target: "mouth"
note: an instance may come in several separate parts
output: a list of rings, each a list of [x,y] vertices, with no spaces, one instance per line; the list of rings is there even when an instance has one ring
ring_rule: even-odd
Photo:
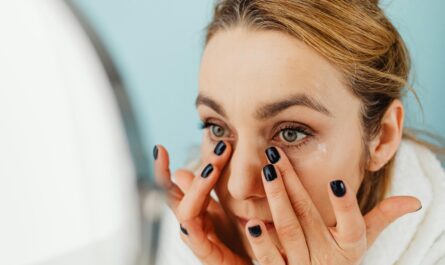
[[[237,216],[236,217],[236,218],[241,227],[244,229],[246,225],[249,220],[249,219]],[[271,230],[275,228],[274,225],[274,223],[272,222],[260,219],[265,225],[267,230]]]

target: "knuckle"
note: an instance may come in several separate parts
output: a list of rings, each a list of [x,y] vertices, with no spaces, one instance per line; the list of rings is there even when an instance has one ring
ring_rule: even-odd
[[[282,223],[277,224],[276,230],[281,237],[285,238],[290,241],[297,241],[302,235],[303,237],[303,232],[301,226],[295,221],[288,220],[290,221],[285,221]]]
[[[341,203],[337,206],[338,211],[345,212],[350,212],[354,210],[355,210],[356,206],[355,202],[350,200],[348,200]]]
[[[274,262],[274,258],[269,254],[267,253],[263,253],[259,255],[258,254],[257,258],[260,264],[264,265],[268,265],[277,264]]]
[[[208,259],[212,254],[212,253],[214,250],[214,248],[212,244],[203,244],[198,248],[193,250],[195,254],[199,259],[204,260]]]
[[[313,209],[311,208],[313,207],[311,203],[309,201],[305,200],[292,200],[291,202],[295,212],[299,217],[304,218],[310,217],[311,214]]]
[[[284,191],[281,189],[277,187],[276,187],[269,189],[268,194],[271,199],[276,200],[282,199],[284,195]]]
[[[177,209],[177,211],[176,216],[179,222],[185,222],[191,219],[190,212],[190,211],[186,209],[181,204]]]
[[[283,167],[279,167],[280,174],[283,176],[286,176],[295,174],[294,169],[290,166],[281,166]]]

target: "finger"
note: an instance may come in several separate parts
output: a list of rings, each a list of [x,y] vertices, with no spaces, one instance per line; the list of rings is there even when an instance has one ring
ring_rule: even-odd
[[[211,255],[217,261],[221,261],[223,257],[217,250],[210,240],[209,241],[206,235],[210,232],[204,227],[203,219],[200,217],[196,217],[196,218],[186,221],[180,224],[181,237],[187,244],[198,258],[202,260],[207,260]]]
[[[184,196],[184,194],[178,186],[171,180],[171,176],[169,166],[169,158],[167,150],[161,145],[155,145],[153,150],[154,162],[154,167],[155,179],[156,183],[166,190],[167,202],[168,205],[172,210],[175,213],[178,206],[180,202]]]
[[[223,141],[219,141],[214,148],[213,154],[209,157],[207,162],[209,162],[215,165],[220,168],[224,168],[225,165],[230,156],[231,152],[231,146]],[[176,181],[182,191],[187,192],[191,185],[195,175],[195,173],[189,170],[185,169],[178,169],[174,174]],[[196,174],[197,175],[199,174],[199,170]]]
[[[173,184],[171,180],[171,175],[169,165],[169,156],[167,151],[164,146],[157,144],[159,145],[155,145],[153,149],[154,165],[155,180],[157,184],[161,186],[161,187],[168,188]]]
[[[195,176],[194,175],[191,171],[183,169],[177,169],[179,170],[175,171],[174,176],[176,177],[176,181],[181,190],[186,194],[190,187]],[[215,208],[219,208],[219,204],[210,196],[203,207],[203,208],[207,208],[207,206],[213,207],[215,210]]]
[[[248,221],[245,228],[245,232],[247,236],[248,240],[256,258],[261,265],[282,265],[286,264],[284,259],[279,251],[272,241],[264,223],[260,220],[253,219]]]
[[[304,261],[308,261],[309,258],[307,246],[304,233],[299,221],[293,209],[282,179],[280,172],[276,170],[273,164],[269,164],[264,167],[262,173],[263,184],[269,204],[273,219],[274,226],[277,232],[278,237],[286,253],[296,253],[296,255],[290,256],[289,259],[290,264],[297,264],[293,262]],[[298,260],[292,260],[292,257],[298,257]]]
[[[181,222],[191,219],[199,215],[205,207],[205,203],[214,185],[217,181],[220,172],[218,168],[213,165],[209,163],[201,171],[202,173],[194,179],[188,191],[180,203],[178,207],[177,219]]]
[[[212,153],[210,154],[208,158],[207,156],[208,162],[213,164],[222,171],[229,160],[231,155],[232,150],[231,146],[228,142],[220,140],[215,146]]]
[[[200,217],[196,217],[195,219],[185,222],[180,225],[181,237],[182,239],[199,259],[205,264],[214,265],[228,265],[237,264],[236,260],[237,258],[231,250],[230,250],[219,240],[214,232],[209,230],[210,225],[202,222],[205,220]]]
[[[421,202],[417,198],[410,196],[394,196],[386,199],[381,202],[374,208],[370,212],[365,215],[365,221],[367,229],[367,234],[368,246],[371,246],[379,234],[391,223],[405,214],[415,212],[421,209]]]
[[[299,178],[293,166],[286,155],[281,148],[272,146],[266,149],[266,157],[277,169],[283,177],[283,181],[291,203],[292,207],[294,210],[303,229],[309,238],[315,239],[316,242],[318,238],[324,236],[323,233],[328,233],[325,224],[313,202]]]
[[[192,183],[195,176],[191,171],[184,169],[177,169],[174,174],[176,183],[185,194],[189,189]]]
[[[221,143],[225,145],[224,152],[217,154],[215,152],[207,159],[211,162],[202,167],[200,175],[195,177],[189,187],[189,191],[185,194],[183,199],[178,207],[177,219],[181,222],[192,218],[199,215],[207,205],[209,201],[211,191],[218,179],[224,167],[230,156],[230,146],[221,141],[221,142],[216,145],[215,151],[220,144]]]
[[[366,228],[364,220],[357,202],[355,193],[351,191],[345,182],[341,180],[334,180],[329,183],[328,191],[331,204],[333,208],[337,223],[335,229],[334,238],[339,246],[343,249],[348,250],[355,249],[366,250]]]

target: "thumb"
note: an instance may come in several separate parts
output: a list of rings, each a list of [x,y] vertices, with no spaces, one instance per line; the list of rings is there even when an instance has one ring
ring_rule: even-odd
[[[364,217],[367,229],[367,237],[368,247],[372,245],[379,234],[391,223],[405,214],[415,212],[421,209],[421,202],[417,198],[410,196],[394,196],[385,199],[382,201],[374,208],[368,213]]]

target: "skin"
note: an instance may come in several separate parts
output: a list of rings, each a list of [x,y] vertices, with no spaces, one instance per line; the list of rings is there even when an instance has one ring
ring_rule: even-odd
[[[398,100],[394,101],[382,121],[382,132],[369,144],[370,160],[364,162],[363,130],[360,124],[360,100],[351,93],[338,69],[314,50],[300,41],[281,32],[269,31],[254,31],[239,26],[216,34],[207,45],[202,57],[197,104],[197,110],[202,121],[207,124],[202,141],[202,170],[209,162],[215,168],[208,178],[199,177],[199,172],[183,170],[176,171],[177,183],[172,183],[168,163],[168,152],[159,144],[159,155],[155,167],[157,180],[169,193],[169,204],[187,233],[180,236],[204,264],[250,264],[250,258],[258,259],[261,264],[325,264],[329,260],[330,264],[358,264],[367,248],[387,225],[400,216],[418,209],[421,203],[413,197],[397,197],[386,200],[364,217],[360,213],[355,196],[364,175],[364,169],[378,170],[394,155],[400,143],[403,124],[403,107]],[[273,182],[266,181],[261,169],[270,162],[265,154],[265,148],[276,146],[281,158],[274,166],[278,176]],[[347,192],[343,197],[336,197],[330,189],[329,182],[340,179],[345,183]],[[214,153],[215,145],[222,140],[228,147],[220,157]],[[247,228],[258,225],[263,229],[260,237],[251,237]],[[213,188],[220,201],[218,203],[208,195]]]

